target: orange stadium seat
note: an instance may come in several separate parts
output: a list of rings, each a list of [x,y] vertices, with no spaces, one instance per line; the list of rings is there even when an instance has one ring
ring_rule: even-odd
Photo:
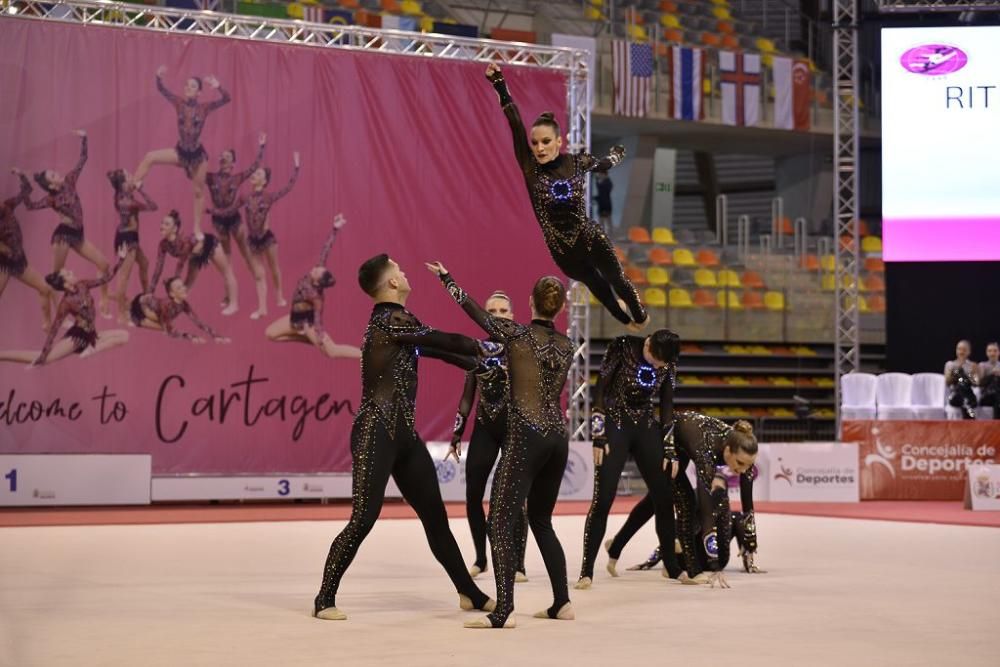
[[[626,251],[621,248],[615,245],[613,249],[615,255],[619,262],[623,263],[627,262],[627,255]]]
[[[879,257],[866,257],[863,266],[865,270],[871,273],[884,273],[885,268],[883,260]]]
[[[765,306],[763,298],[761,293],[757,291],[744,291],[740,300],[741,305],[746,309],[755,310],[763,309]]]
[[[677,4],[671,0],[660,0],[659,7],[660,11],[665,12],[673,13],[677,12],[678,8]]]
[[[693,302],[695,306],[703,308],[717,308],[718,304],[714,296],[709,290],[703,289],[698,289],[694,291],[693,298]]]
[[[671,253],[663,247],[652,247],[648,254],[648,259],[651,264],[658,266],[665,266],[673,264],[673,259]]]
[[[802,256],[800,266],[807,271],[818,272],[821,267],[819,258],[814,254],[807,254]]]
[[[401,8],[398,0],[381,0],[381,11],[389,13],[401,13]]]
[[[699,250],[696,256],[696,262],[700,265],[706,267],[714,267],[719,266],[720,262],[719,256],[714,251],[707,249]]]
[[[664,41],[679,44],[684,43],[684,34],[682,30],[674,29],[668,29],[663,32]]]
[[[634,226],[629,228],[628,233],[628,238],[631,242],[635,243],[648,244],[652,242],[649,232],[645,227]]]
[[[884,296],[880,294],[876,294],[871,296],[868,302],[869,309],[874,313],[884,313],[886,309],[886,301]]]
[[[734,35],[724,35],[721,39],[721,47],[729,49],[739,49],[739,39]]]
[[[636,286],[648,285],[645,272],[640,268],[631,265],[625,268],[626,277]]]
[[[713,47],[717,47],[721,45],[721,38],[717,34],[709,32],[702,32],[700,36],[700,43],[706,46]]]
[[[716,25],[716,29],[718,33],[725,35],[735,35],[735,29],[734,25],[730,22],[726,21],[718,21]]]
[[[360,0],[340,0],[337,4],[340,8],[347,9],[360,9]]]
[[[858,232],[862,237],[871,235],[869,226],[864,219],[858,219]]]
[[[742,285],[745,287],[755,289],[762,289],[766,287],[763,279],[760,274],[754,271],[748,271],[743,272],[742,281]]]
[[[886,287],[883,278],[878,274],[867,274],[862,281],[863,288],[867,291],[876,292],[884,292]]]

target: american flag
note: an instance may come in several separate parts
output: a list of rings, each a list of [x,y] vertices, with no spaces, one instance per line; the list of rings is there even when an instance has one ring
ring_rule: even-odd
[[[614,113],[628,116],[643,117],[647,115],[652,91],[653,67],[653,53],[650,44],[632,43],[621,40],[614,40],[613,48]]]

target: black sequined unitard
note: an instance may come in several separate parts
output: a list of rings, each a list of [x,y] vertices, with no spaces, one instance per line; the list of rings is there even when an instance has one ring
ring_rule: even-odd
[[[487,570],[486,540],[487,536],[487,524],[483,503],[487,482],[499,455],[506,435],[509,383],[507,355],[503,354],[486,358],[480,366],[468,373],[456,418],[452,442],[459,442],[463,435],[478,388],[479,398],[474,425],[467,452],[465,472],[466,480],[466,503],[467,515],[476,553],[475,565],[481,570]],[[517,530],[521,545],[516,571],[525,572],[524,562],[527,534],[527,514],[525,510]]]
[[[513,136],[515,157],[522,172],[533,207],[552,258],[567,276],[585,284],[611,315],[624,324],[645,322],[647,315],[633,286],[626,276],[609,239],[599,223],[589,218],[587,210],[586,186],[590,173],[596,170],[606,170],[620,163],[623,153],[614,153],[602,159],[586,153],[562,154],[547,164],[539,164],[532,152],[527,133],[516,105],[511,98],[503,77],[498,74],[492,81]],[[617,303],[618,296],[625,301],[631,317]]]
[[[551,584],[554,602],[547,612],[554,618],[562,606],[569,602],[565,555],[553,528],[551,519],[568,458],[568,436],[560,398],[572,360],[573,346],[567,337],[555,331],[550,320],[533,320],[529,326],[490,315],[461,289],[446,273],[441,278],[452,297],[491,337],[505,345],[508,357],[510,386],[506,439],[492,485],[490,507],[490,537],[497,591],[497,607],[488,617],[494,627],[502,627],[514,609],[513,590],[520,543],[515,534],[521,511],[526,499],[530,527],[540,550]]]
[[[77,250],[81,248],[84,241],[83,210],[81,202],[76,186],[80,174],[88,159],[88,137],[82,136],[79,159],[74,168],[65,174],[61,188],[57,191],[48,193],[38,201],[25,200],[25,207],[30,210],[38,210],[50,208],[60,215],[60,221],[53,233],[51,239],[51,244],[65,244]]]
[[[332,543],[325,565],[321,587],[315,601],[315,611],[336,606],[336,596],[342,577],[379,516],[390,475],[422,523],[432,552],[445,569],[459,593],[468,596],[476,608],[482,608],[489,599],[472,581],[450,528],[433,461],[414,425],[418,356],[441,358],[469,370],[475,367],[476,340],[435,331],[425,326],[400,304],[379,302],[374,307],[363,341],[361,367],[363,396],[351,431],[352,475],[352,512],[348,524]],[[446,345],[456,353],[443,351],[440,345]]]
[[[719,420],[695,412],[680,412],[675,415],[675,440],[681,472],[676,479],[674,499],[677,518],[677,530],[688,574],[693,577],[705,570],[715,571],[723,569],[729,561],[732,524],[728,496],[724,489],[713,491],[712,484],[724,462],[723,456],[724,442],[732,427]],[[617,559],[630,538],[654,515],[654,504],[648,495],[634,507],[627,520],[612,542],[608,555]],[[751,470],[740,475],[740,489],[744,537],[756,551],[756,530],[753,512],[752,487],[754,476]],[[692,488],[684,470],[690,461],[694,462],[697,480],[697,491]]]
[[[672,462],[676,458],[673,441],[673,395],[675,368],[673,364],[658,369],[647,363],[643,357],[644,337],[622,336],[611,341],[605,354],[596,387],[591,422],[595,448],[608,446],[601,465],[595,466],[593,500],[585,523],[584,554],[580,577],[593,578],[595,560],[606,529],[607,518],[616,494],[618,481],[629,456],[633,456],[649,491],[649,497],[655,509],[657,533],[662,552],[668,555],[663,561],[671,577],[678,577],[681,571],[673,552],[675,533],[673,506],[673,481],[668,470],[664,471],[664,461]],[[659,396],[659,421],[653,415],[653,398]]]

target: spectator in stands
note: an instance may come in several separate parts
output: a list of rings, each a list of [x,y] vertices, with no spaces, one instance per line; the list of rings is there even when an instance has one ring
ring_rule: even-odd
[[[980,405],[992,407],[994,419],[1000,419],[1000,344],[994,341],[988,344],[986,350],[987,360],[979,363],[978,368],[978,380],[981,390]]]
[[[977,405],[977,400],[973,388],[978,382],[979,375],[976,363],[970,360],[971,344],[968,340],[960,340],[956,347],[956,359],[946,363],[944,370],[945,381],[948,388],[948,404],[962,409],[963,419],[975,419],[975,409]]]
[[[611,192],[613,188],[613,184],[607,171],[597,171],[595,193],[595,199],[597,206],[599,221],[608,236],[612,237],[613,226],[612,219],[612,211]]]

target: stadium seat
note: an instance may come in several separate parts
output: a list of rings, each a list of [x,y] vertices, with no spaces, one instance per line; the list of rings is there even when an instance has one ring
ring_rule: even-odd
[[[763,309],[765,306],[762,294],[757,291],[744,291],[740,299],[740,302],[744,309],[755,310]]]
[[[863,219],[858,219],[858,233],[863,237],[871,235],[870,229],[868,223]]]
[[[723,35],[734,35],[736,31],[734,26],[731,22],[725,21],[718,21],[716,25],[716,31]]]
[[[680,288],[671,288],[669,294],[669,306],[675,308],[689,308],[693,307],[691,295],[687,290]]]
[[[812,272],[817,272],[821,270],[821,266],[819,258],[814,254],[807,254],[802,256],[800,263],[800,268]]]
[[[854,237],[844,234],[839,237],[840,248],[850,251],[854,249]]]
[[[778,376],[770,378],[772,386],[781,387],[791,387],[796,386],[794,382],[788,378],[783,376]]]
[[[861,313],[872,313],[867,300],[864,296],[860,295],[858,297],[858,311]]]
[[[730,269],[721,269],[718,273],[718,286],[739,288],[744,285],[741,280],[739,274]]]
[[[885,268],[883,260],[879,257],[866,257],[863,266],[865,270],[871,273],[884,273]]]
[[[652,239],[654,243],[661,245],[676,245],[677,242],[673,233],[672,229],[664,227],[654,227],[652,234]]]
[[[794,236],[794,227],[791,219],[787,216],[781,218],[779,222],[780,228],[783,235],[788,236]]]
[[[884,280],[879,274],[867,274],[862,281],[862,286],[866,291],[877,292],[884,292],[886,287]]]
[[[715,267],[720,265],[720,258],[714,251],[707,249],[703,249],[698,251],[695,259],[698,264],[704,267]]]
[[[693,254],[688,248],[678,248],[673,251],[673,260],[675,266],[684,267],[692,267],[697,265]]]
[[[659,8],[662,12],[666,12],[673,13],[677,11],[678,7],[676,3],[671,0],[662,0],[659,4]]]
[[[717,301],[719,306],[731,310],[742,310],[743,307],[739,297],[735,291],[725,290],[721,290],[717,292]]]
[[[345,9],[358,9],[361,7],[360,0],[339,0],[338,7]]]
[[[905,373],[884,373],[877,376],[876,381],[876,418],[880,420],[905,420],[914,418],[914,411],[910,404],[912,385],[912,376]]]
[[[764,289],[766,286],[764,281],[760,274],[754,271],[745,271],[742,276],[741,282],[744,287],[755,289]]]
[[[642,286],[648,284],[645,273],[642,269],[634,266],[627,266],[625,270],[626,277],[636,286]]]
[[[602,11],[598,7],[592,6],[586,6],[584,9],[584,16],[586,19],[595,21],[602,20],[604,17]]]
[[[404,15],[413,16],[423,16],[423,10],[419,2],[415,0],[401,0],[400,5],[400,10]]]
[[[590,305],[595,306],[600,306],[601,304],[599,300],[588,290],[589,300]]]
[[[770,355],[772,354],[771,350],[766,347],[762,345],[753,345],[748,348],[748,352],[753,355]]]
[[[841,376],[841,414],[844,420],[874,420],[876,415],[876,376],[869,373],[850,372]]]
[[[623,264],[628,261],[627,259],[627,255],[626,251],[621,248],[617,246],[614,246],[614,253],[618,260]]]
[[[734,50],[739,48],[739,41],[737,37],[733,35],[723,35],[721,39],[721,47],[727,49],[732,49]]]
[[[866,236],[862,238],[861,245],[861,251],[866,254],[878,254],[882,253],[882,242],[881,238],[874,236]]]
[[[711,47],[717,47],[721,45],[721,38],[717,35],[713,33],[709,32],[702,32],[700,36],[700,43],[706,46]]]
[[[824,291],[836,291],[836,280],[834,274],[829,273],[823,275],[821,281],[821,289]]]
[[[721,6],[716,6],[711,12],[714,17],[719,20],[731,21],[733,17],[730,11],[727,7]]]
[[[667,270],[658,266],[654,266],[647,269],[646,274],[647,279],[650,285],[657,286],[663,286],[670,283],[670,277]]]
[[[664,41],[678,44],[682,44],[685,42],[683,31],[676,29],[668,29],[663,32]]]
[[[836,259],[834,254],[828,254],[824,255],[820,258],[820,265],[823,271],[831,272],[835,271],[836,267]]]
[[[398,0],[381,0],[381,10],[384,12],[397,14],[401,12],[401,8]]]
[[[774,42],[769,39],[761,37],[755,40],[755,45],[761,53],[770,53],[772,54],[776,52],[776,48]]]
[[[716,275],[712,270],[704,268],[698,268],[694,274],[694,282],[699,287],[716,287],[718,284]]]
[[[663,307],[667,305],[667,296],[663,289],[655,287],[651,287],[644,290],[643,297],[643,303],[648,306],[653,307]]]
[[[650,263],[657,266],[667,266],[673,264],[673,259],[671,253],[663,247],[652,247],[647,256]]]
[[[885,313],[886,309],[886,304],[885,297],[880,294],[875,294],[869,299],[868,304],[869,308],[872,313]]]
[[[635,243],[648,244],[652,242],[649,232],[646,228],[637,226],[629,227],[628,236],[629,241]]]
[[[717,308],[718,304],[715,297],[709,290],[703,289],[698,289],[694,291],[693,300],[694,305],[701,308]]]
[[[794,412],[786,408],[773,408],[769,410],[770,417],[775,418],[792,418],[796,416]]]
[[[667,29],[675,29],[681,27],[680,21],[676,15],[668,13],[663,13],[660,18],[660,24]]]
[[[764,305],[768,310],[777,311],[781,311],[785,310],[785,303],[784,294],[779,291],[769,291],[764,294]]]
[[[627,25],[626,31],[629,37],[636,42],[644,42],[648,41],[648,33],[644,26],[636,23],[631,23]]]

